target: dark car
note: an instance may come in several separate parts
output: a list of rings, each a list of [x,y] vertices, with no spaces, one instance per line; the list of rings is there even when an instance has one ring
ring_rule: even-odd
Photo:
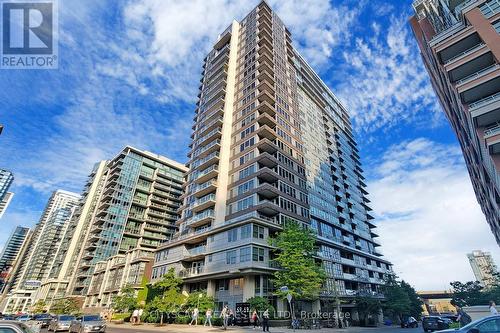
[[[448,329],[450,324],[451,320],[444,318],[439,317],[441,316],[427,316],[422,319],[422,327],[425,332],[431,332],[441,330]]]
[[[104,333],[106,328],[105,322],[101,319],[99,315],[84,315],[72,321],[68,332],[82,333],[95,332]]]
[[[53,332],[62,331],[68,331],[72,322],[72,321],[76,319],[76,317],[72,315],[59,315],[55,317],[54,317],[50,323],[48,327],[48,331],[55,331]]]
[[[451,332],[458,333],[496,333],[500,332],[500,315],[495,315],[493,316],[489,316],[472,322],[458,329],[448,329],[439,332],[441,333],[447,333]]]
[[[35,314],[32,319],[33,321],[37,322],[42,326],[40,327],[44,328],[48,327],[52,319],[52,317],[50,314],[44,313],[42,314]]]

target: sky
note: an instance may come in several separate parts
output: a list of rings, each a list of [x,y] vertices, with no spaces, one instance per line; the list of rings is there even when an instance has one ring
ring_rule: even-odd
[[[185,163],[203,61],[218,36],[233,20],[242,18],[259,2],[228,0],[135,0],[131,1],[65,0],[59,2],[59,70],[2,70],[0,77],[0,121],[5,127],[0,139],[0,167],[13,171],[16,179],[11,189],[15,195],[8,210],[0,221],[0,247],[4,244],[10,232],[18,225],[32,226],[37,222],[51,192],[59,188],[79,193],[95,162],[115,156],[126,144],[148,150]],[[458,143],[441,110],[431,87],[408,23],[411,12],[411,0],[268,0],[291,31],[295,46],[326,83],[348,108],[359,145],[383,253],[394,265],[394,272],[421,290],[448,290],[450,281],[468,281],[474,278],[465,254],[476,249],[491,252],[500,264],[500,253],[475,197]]]

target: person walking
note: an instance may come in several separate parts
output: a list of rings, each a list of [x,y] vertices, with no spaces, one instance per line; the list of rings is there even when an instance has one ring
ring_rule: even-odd
[[[468,324],[472,321],[471,317],[457,304],[452,300],[451,304],[455,307],[458,316],[456,321],[459,322],[461,327],[462,327]]]
[[[195,326],[197,326],[198,320],[199,311],[198,308],[194,308],[192,315],[192,319],[190,323],[188,324],[191,325],[192,325],[193,322],[195,322]]]
[[[221,311],[221,316],[223,320],[223,329],[226,330],[227,330],[229,315],[229,310],[227,305],[226,304],[223,308],[222,313]]]
[[[234,326],[235,322],[235,318],[234,313],[232,309],[229,309],[229,320],[228,325],[230,326]]]
[[[255,308],[252,314],[253,328],[254,330],[257,327],[259,327],[259,319],[257,311],[256,312]]]
[[[262,315],[263,321],[262,319],[262,324],[263,332],[269,332],[269,311],[267,308]]]
[[[138,311],[137,323],[140,324],[141,322],[141,318],[143,313],[143,309],[141,307]]]
[[[138,319],[139,314],[139,310],[137,309],[135,309],[132,314],[131,320],[132,318],[132,324],[136,324]]]
[[[212,309],[209,308],[209,310],[208,308],[205,314],[206,318],[205,319],[204,326],[207,326],[207,322],[211,328],[212,326],[211,320],[212,316]]]
[[[489,303],[489,308],[491,315],[498,315],[499,313],[497,309],[496,310],[496,305],[494,301],[492,299]]]

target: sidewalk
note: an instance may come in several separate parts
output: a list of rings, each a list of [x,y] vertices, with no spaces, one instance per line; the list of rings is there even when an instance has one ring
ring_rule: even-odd
[[[236,326],[230,327],[225,331],[220,327],[203,327],[203,325],[194,326],[174,324],[170,324],[162,326],[161,327],[154,324],[147,324],[133,325],[129,323],[119,324],[109,323],[107,326],[110,332],[124,331],[145,332],[157,332],[202,333],[225,332],[239,333],[262,332],[262,328],[253,329],[253,326],[241,327]],[[375,328],[353,327],[342,329],[337,329],[327,328],[311,330],[296,330],[297,333],[324,333],[328,332],[351,333],[368,333],[389,332],[398,331],[399,327],[381,327]],[[270,327],[270,333],[291,333],[295,331],[287,328],[276,327]]]

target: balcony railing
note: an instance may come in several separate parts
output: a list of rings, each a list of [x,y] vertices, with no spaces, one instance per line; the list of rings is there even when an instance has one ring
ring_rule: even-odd
[[[496,70],[498,68],[500,68],[500,64],[493,64],[472,74],[467,76],[464,78],[456,82],[457,87],[458,86],[471,81],[479,77],[492,72]]]
[[[500,100],[500,92],[482,99],[473,103],[469,104],[469,111],[472,111],[477,109],[483,106],[497,101]]]
[[[492,135],[500,134],[500,124],[497,124],[497,125],[493,127],[488,129],[484,132],[484,136],[487,137],[494,136]]]
[[[477,45],[470,48],[471,49],[466,50],[459,54],[451,58],[444,62],[445,66],[446,65],[450,63],[453,62],[458,59],[466,56],[466,55],[474,53],[476,51],[481,48],[485,45],[485,43],[481,43]]]

